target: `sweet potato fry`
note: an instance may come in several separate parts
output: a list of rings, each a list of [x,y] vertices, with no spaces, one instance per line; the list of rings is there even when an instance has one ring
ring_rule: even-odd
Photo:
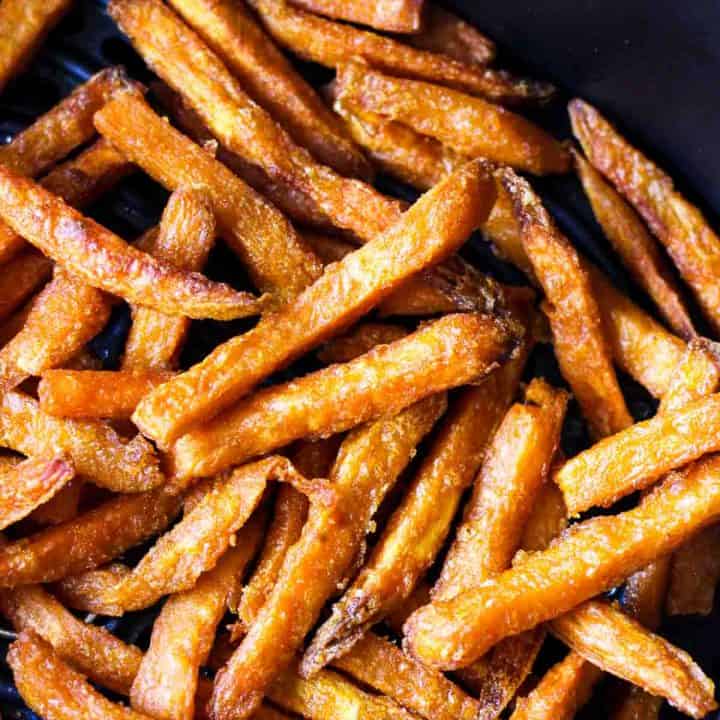
[[[479,386],[464,390],[452,407],[408,491],[381,534],[367,562],[343,597],[334,605],[331,616],[319,629],[309,651],[327,662],[351,649],[369,628],[406,602],[417,583],[439,552],[449,531],[463,492],[471,483],[481,464],[488,444],[514,397],[526,358],[526,348],[521,355],[490,376]]]
[[[132,415],[139,400],[150,391],[173,376],[170,372],[159,370],[136,370],[114,371],[66,370],[56,369],[44,371],[38,389],[38,394],[41,411],[53,416],[69,418],[94,418],[127,419]]]
[[[426,1],[423,27],[420,32],[402,39],[416,47],[432,52],[445,54],[464,64],[484,65],[491,62],[495,57],[496,49],[494,42],[471,25],[435,3]]]
[[[657,245],[636,213],[579,152],[573,151],[576,170],[592,207],[594,214],[604,233],[638,284],[647,292],[670,327],[679,335],[688,341],[696,332],[683,298],[680,287],[671,274],[668,264]]]
[[[1,266],[2,270],[0,274],[0,320],[5,319],[22,305],[25,300],[50,277],[52,270],[52,262],[47,258],[31,249],[15,256]]]
[[[282,299],[292,298],[322,273],[321,264],[303,244],[289,222],[266,201],[208,153],[172,127],[153,112],[143,99],[133,94],[126,93],[104,107],[95,117],[98,130],[124,154],[157,181],[172,191],[182,187],[202,187],[210,196],[222,236],[246,264],[254,281],[260,289],[275,293]]]
[[[223,60],[253,98],[271,114],[275,120],[285,127],[298,144],[307,148],[317,160],[344,175],[371,179],[372,171],[361,151],[356,147],[339,121],[316,93],[294,69],[290,63],[241,4],[225,0],[172,0],[171,4]]]
[[[582,145],[588,159],[632,204],[667,250],[680,273],[692,289],[706,317],[716,331],[720,330],[720,295],[716,281],[720,268],[720,241],[699,210],[675,190],[671,178],[623,138],[593,107],[577,98],[568,105],[574,133]]]
[[[139,435],[129,442],[125,441],[109,426],[100,422],[82,421],[53,417],[41,410],[37,402],[29,396],[18,392],[8,392],[0,400],[0,439],[5,446],[27,455],[51,457],[59,453],[71,460],[78,474],[87,477],[100,486],[119,492],[139,492],[151,489],[166,481],[159,467],[159,462],[150,443]]]
[[[345,57],[338,73],[338,97],[356,107],[383,115],[409,126],[420,134],[433,137],[462,155],[473,157],[479,156],[537,174],[566,172],[569,167],[569,155],[562,145],[543,130],[523,117],[479,98],[475,98],[458,91],[425,82],[391,77],[374,70],[360,62]]]
[[[670,558],[661,558],[628,577],[622,596],[623,608],[633,617],[637,619],[643,626],[654,631],[661,625],[669,580]]]
[[[366,322],[358,325],[345,335],[334,339],[325,344],[316,354],[323,363],[328,364],[348,362],[378,346],[389,344],[406,336],[409,332],[401,326],[384,323]]]
[[[226,549],[231,546],[236,533],[247,521],[260,502],[268,481],[274,479],[287,481],[298,474],[285,458],[275,456],[239,468],[211,482],[202,498],[184,518],[158,540],[128,576],[123,576],[117,586],[108,590],[103,599],[108,606],[115,605],[129,611],[148,607],[163,596],[192,588],[200,575],[213,568]]]
[[[67,521],[77,516],[84,484],[81,478],[76,478],[63,487],[58,493],[38,507],[30,514],[29,519],[34,526],[41,526],[56,525]]]
[[[396,0],[370,5],[359,0],[292,0],[293,4],[304,8],[310,12],[333,18],[369,26],[379,30],[401,33],[414,33],[420,29],[422,16],[423,0]]]
[[[651,694],[663,696],[675,707],[694,718],[702,718],[717,707],[714,697],[714,684],[692,660],[689,655],[646,629],[639,623],[606,602],[590,601],[576,608],[570,613],[555,619],[551,624],[552,632],[577,652],[597,666],[643,688]]]
[[[171,596],[164,606],[154,624],[149,647],[133,682],[130,697],[132,708],[155,718],[190,720],[194,717],[199,670],[206,661],[214,640],[217,627],[226,611],[230,600],[238,591],[245,568],[252,559],[260,543],[263,524],[256,516],[239,533],[237,546],[229,548],[214,568],[201,575],[193,588]]]
[[[610,716],[611,720],[656,720],[659,718],[661,709],[664,704],[664,698],[651,695],[640,688],[636,686],[629,686],[625,695],[614,709]]]
[[[111,616],[121,615],[124,611],[117,605],[113,605],[105,602],[105,598],[109,596],[109,591],[117,586],[131,571],[129,567],[120,563],[113,563],[105,567],[66,577],[55,585],[54,591],[63,603],[74,609],[89,613]]]
[[[609,507],[618,499],[636,490],[646,488],[663,475],[719,448],[717,432],[720,419],[720,393],[687,404],[675,411],[661,413],[597,443],[589,449],[575,456],[555,472],[554,479],[561,489],[571,516],[595,506]]]
[[[73,465],[61,457],[50,459],[29,459],[15,466],[0,472],[0,529],[3,529],[25,517],[35,509],[58,493],[73,477],[75,473]]]
[[[138,407],[133,417],[135,424],[161,444],[167,444],[194,423],[213,415],[240,398],[265,377],[351,324],[402,285],[403,281],[450,255],[489,211],[494,197],[493,187],[480,163],[471,163],[462,168],[424,196],[388,231],[326,269],[325,273],[293,302],[263,320],[252,330],[223,344],[197,365],[149,395]]]
[[[451,669],[467,665],[504,637],[524,631],[561,614],[587,599],[614,586],[623,579],[655,559],[673,550],[718,516],[720,509],[720,457],[713,456],[677,473],[673,473],[635,509],[613,516],[597,517],[575,525],[546,550],[530,555],[512,569],[486,581],[483,585],[443,603],[436,603],[413,614],[405,625],[407,645],[419,659],[433,667]]]
[[[452,87],[502,103],[544,102],[554,95],[554,88],[549,84],[513,77],[505,72],[461,63],[449,56],[415,48],[388,37],[322,18],[293,7],[284,0],[250,0],[251,5],[256,9],[269,32],[280,43],[299,56],[332,68],[337,68],[353,56],[361,58],[380,69],[396,75],[415,78]]]
[[[219,283],[213,283],[200,274],[179,271],[154,259],[129,245],[108,230],[69,207],[62,199],[48,192],[35,183],[0,165],[0,215],[15,231],[88,284],[121,296],[130,301],[174,314],[182,314],[197,318],[229,319],[255,313],[262,308],[263,302],[246,293],[241,293]]]
[[[616,377],[598,306],[583,262],[569,241],[561,233],[528,183],[507,168],[499,173],[503,184],[512,199],[516,216],[520,221],[523,246],[532,264],[536,276],[546,294],[545,313],[550,321],[554,342],[554,348],[562,373],[569,383],[594,434],[600,438],[632,425],[632,419],[628,411]]]

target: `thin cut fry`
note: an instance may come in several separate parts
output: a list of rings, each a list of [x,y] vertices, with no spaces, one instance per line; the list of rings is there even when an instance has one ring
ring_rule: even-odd
[[[593,295],[590,279],[583,262],[570,242],[559,230],[528,183],[510,170],[499,171],[503,185],[512,198],[516,216],[520,220],[523,246],[531,262],[535,273],[546,294],[544,310],[550,321],[554,342],[554,348],[562,373],[569,383],[594,434],[602,438],[633,424],[613,369],[609,344],[603,327],[598,304]]]
[[[542,102],[552,97],[555,88],[546,83],[512,77],[506,72],[462,63],[448,56],[415,48],[388,37],[322,18],[293,7],[284,0],[250,0],[251,5],[257,10],[267,29],[277,41],[301,57],[336,69],[351,57],[358,57],[387,72],[449,86],[503,103]]]
[[[665,247],[683,277],[693,290],[706,317],[716,331],[720,330],[720,292],[716,279],[720,270],[720,241],[699,210],[675,190],[671,178],[629,143],[591,106],[576,98],[568,105],[574,132],[591,163],[610,180],[644,218],[655,235]]]
[[[383,115],[409,126],[420,134],[433,137],[462,155],[473,157],[479,156],[537,174],[562,173],[569,169],[569,154],[563,146],[543,130],[521,116],[479,98],[474,98],[459,91],[420,81],[391,77],[345,57],[338,73],[338,97],[352,106]]]
[[[578,604],[614,586],[638,569],[675,548],[720,514],[720,457],[712,456],[678,473],[673,473],[635,509],[613,516],[597,517],[575,525],[546,550],[530,555],[512,569],[486,581],[483,585],[443,603],[437,603],[414,613],[405,625],[407,645],[419,659],[433,667],[452,669],[467,665],[504,637],[521,632],[571,609]]]
[[[262,302],[246,293],[240,293],[220,283],[213,283],[200,274],[179,271],[154,259],[129,245],[108,230],[69,207],[62,199],[51,194],[35,183],[0,165],[0,215],[15,231],[88,284],[121,296],[130,301],[174,314],[182,314],[197,318],[229,319],[255,313],[262,309]]]
[[[50,460],[44,459],[29,459],[15,466],[0,472],[0,529],[3,529],[25,517],[39,506],[53,497],[74,477],[75,471],[73,465],[60,456]]]
[[[127,442],[109,426],[100,422],[82,421],[53,417],[41,410],[37,402],[31,397],[18,392],[8,392],[0,400],[0,443],[26,455],[51,457],[57,454],[62,454],[72,461],[78,474],[87,477],[97,484],[117,492],[139,492],[151,489],[166,481],[159,467],[159,461],[150,443],[139,435]]]
[[[411,459],[419,442],[446,408],[446,396],[439,394],[419,402],[393,417],[371,423],[350,434],[342,445],[330,477],[334,498],[329,504],[311,503],[308,517],[299,540],[290,548],[272,591],[250,627],[247,635],[216,679],[211,705],[213,714],[218,718],[249,716],[259,704],[266,689],[278,672],[288,666],[327,600],[335,591],[352,565],[362,559],[365,539],[374,515],[383,498]],[[302,593],[296,592],[299,586],[305,587]]]
[[[28,297],[51,276],[52,268],[52,262],[42,255],[31,249],[12,258],[1,266],[2,270],[0,274],[0,320],[5,319],[21,306]]]
[[[696,332],[685,304],[678,284],[671,274],[667,261],[662,255],[656,243],[637,214],[585,159],[579,152],[573,151],[576,169],[594,213],[606,236],[641,287],[648,293],[671,328],[679,335],[687,340],[694,336]]]
[[[325,364],[348,362],[378,346],[389,344],[406,336],[409,332],[401,326],[382,323],[366,322],[358,325],[345,335],[334,339],[324,345],[317,353],[318,358]]]
[[[348,326],[388,296],[408,278],[450,255],[489,212],[494,196],[494,190],[480,163],[471,163],[462,168],[416,202],[391,229],[328,268],[319,279],[291,303],[261,321],[254,329],[223,344],[197,365],[149,395],[138,407],[132,419],[146,434],[162,444],[167,444],[194,423],[206,419],[239,399],[265,377]],[[493,287],[488,287],[488,304],[492,303]]]
[[[11,78],[22,71],[45,37],[72,5],[72,0],[5,0],[0,8],[0,93]]]
[[[307,148],[317,160],[346,176],[372,179],[372,170],[362,153],[353,143],[341,123],[300,75],[242,5],[228,0],[171,0],[172,5],[222,59],[238,78],[251,96],[285,127],[298,144]]]
[[[414,33],[420,29],[423,0],[391,0],[371,5],[360,0],[292,0],[293,4],[302,7],[311,12],[333,18],[369,26],[379,30],[401,33]]]
[[[170,597],[155,621],[148,650],[133,681],[130,698],[133,709],[155,718],[170,720],[192,720],[195,712],[195,702],[200,666],[206,662],[219,624],[228,607],[229,602],[239,589],[244,571],[256,551],[261,539],[262,523],[256,517],[239,533],[237,546],[229,548],[215,567],[201,576],[193,588]]]
[[[95,418],[126,419],[130,417],[141,398],[153,389],[171,378],[173,374],[163,370],[112,371],[67,370],[56,369],[44,371],[38,389],[40,409],[44,412],[57,417],[74,418]]]
[[[692,660],[689,655],[653,633],[608,603],[590,601],[576,608],[573,612],[555,619],[551,624],[553,633],[584,657],[600,668],[643,688],[651,694],[664,696],[672,705],[691,717],[702,718],[718,707],[714,699],[714,684]]]

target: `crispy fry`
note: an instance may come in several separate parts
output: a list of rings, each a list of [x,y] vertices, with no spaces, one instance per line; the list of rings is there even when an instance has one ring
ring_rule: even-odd
[[[127,419],[132,415],[139,400],[150,391],[172,377],[173,373],[157,370],[94,371],[88,370],[68,370],[56,369],[44,371],[38,389],[40,408],[43,412],[57,417],[74,418],[96,418]]]
[[[384,496],[410,461],[420,440],[427,434],[446,407],[445,395],[439,394],[415,404],[393,417],[376,421],[358,429],[344,441],[329,478],[335,499],[327,504],[311,503],[308,517],[299,540],[289,550],[272,591],[250,627],[247,635],[217,678],[211,703],[213,715],[218,718],[248,716],[257,707],[266,689],[278,672],[289,664],[326,602],[353,564],[362,558],[365,540],[373,517]],[[305,588],[302,594],[297,592],[298,582]],[[305,578],[314,578],[311,584]]]
[[[671,274],[668,264],[655,242],[636,213],[579,152],[572,150],[577,172],[594,213],[606,236],[639,285],[647,292],[671,328],[679,335],[687,340],[694,336],[696,332],[685,304],[678,284]]]
[[[484,65],[491,62],[495,58],[496,50],[494,42],[471,25],[435,3],[426,1],[424,25],[420,32],[403,38],[411,45],[426,50],[447,55],[462,63],[469,64]]]
[[[339,121],[310,86],[304,80],[242,5],[228,0],[171,0],[172,5],[222,59],[238,78],[251,96],[285,127],[298,144],[304,146],[322,163],[333,168],[343,175],[371,179],[372,170],[362,153],[353,143]]]
[[[381,323],[366,322],[358,325],[345,335],[334,339],[327,343],[318,351],[317,355],[321,362],[328,364],[348,362],[378,346],[389,344],[406,336],[409,332],[401,326]]]
[[[0,165],[0,215],[15,231],[88,284],[122,296],[129,301],[175,314],[182,314],[197,318],[212,317],[225,320],[258,312],[264,303],[246,293],[240,293],[220,283],[213,283],[200,274],[179,271],[154,259],[129,245],[108,230],[69,207],[62,199],[49,193],[40,186]]]
[[[507,168],[500,175],[503,185],[512,198],[516,216],[520,220],[523,246],[532,264],[535,273],[546,294],[544,310],[550,321],[554,342],[554,349],[561,369],[572,389],[594,434],[600,438],[632,425],[632,419],[628,411],[613,368],[609,344],[605,335],[598,306],[583,262],[569,241],[561,233],[528,183]]]
[[[71,460],[78,474],[87,477],[100,486],[119,492],[140,492],[157,486],[165,481],[151,444],[139,435],[129,442],[125,441],[109,426],[99,422],[74,420],[52,417],[44,412],[33,398],[18,392],[7,392],[0,401],[0,439],[5,446],[28,455],[50,457],[59,453]]]
[[[420,79],[449,86],[503,103],[542,102],[552,97],[555,88],[545,83],[512,77],[506,72],[461,63],[449,56],[415,48],[388,37],[322,18],[292,7],[284,0],[250,0],[251,5],[257,10],[267,29],[277,41],[301,57],[336,69],[353,56],[361,58],[374,66],[393,74]]]
[[[714,684],[692,660],[689,655],[646,629],[639,623],[606,602],[591,601],[552,621],[551,626],[553,633],[580,654],[597,666],[643,688],[651,694],[664,696],[672,705],[694,718],[702,718],[717,707],[714,697]]]
[[[665,247],[683,277],[693,290],[706,317],[716,331],[720,330],[720,295],[716,281],[720,268],[720,241],[698,209],[682,197],[674,188],[671,178],[623,138],[593,107],[577,98],[568,105],[574,132],[591,163],[610,180],[644,218],[654,234]]]
[[[120,606],[107,603],[104,599],[109,596],[109,591],[117,586],[132,570],[128,567],[120,563],[113,563],[108,566],[63,578],[54,588],[57,595],[68,607],[90,613],[112,616],[122,615],[123,611]]]
[[[369,26],[379,30],[401,33],[414,33],[420,29],[423,4],[423,0],[396,0],[370,5],[359,0],[291,0],[294,4],[314,13],[333,18]]]
[[[138,407],[133,418],[137,425],[157,441],[166,444],[195,422],[206,419],[239,399],[266,376],[342,330],[383,300],[405,280],[451,254],[490,210],[495,192],[480,163],[466,165],[424,196],[388,231],[328,268],[320,278],[294,301],[260,322],[253,330],[227,342],[190,370],[151,394]],[[488,287],[488,303],[494,289]]]
[[[75,471],[73,465],[61,457],[50,459],[29,459],[0,473],[0,529],[3,529],[25,517],[39,506],[53,497],[74,477]]]
[[[193,588],[169,597],[154,624],[149,648],[143,659],[131,689],[130,698],[133,709],[155,718],[164,718],[168,720],[192,720],[195,710],[195,702],[200,668],[206,661],[214,640],[217,627],[226,611],[229,603],[240,587],[244,571],[260,544],[263,524],[257,516],[240,531],[237,546],[229,548],[213,569],[201,575]]]
[[[37,508],[30,514],[29,519],[33,524],[39,526],[56,525],[72,519],[77,516],[84,483],[81,478],[76,478],[63,487],[58,493]]]
[[[12,258],[1,266],[0,281],[0,320],[5,319],[21,306],[24,301],[40,286],[48,279],[52,271],[52,261],[31,249]]]
[[[680,409],[690,403],[710,395],[718,390],[720,385],[720,369],[718,357],[710,342],[702,338],[696,338],[689,343],[670,380],[668,388],[661,401],[658,412],[668,412]]]
[[[462,493],[469,486],[481,463],[488,444],[512,400],[518,385],[526,355],[526,348],[522,354],[494,373],[479,386],[466,389],[456,401],[418,471],[408,491],[381,534],[366,564],[339,602],[334,605],[331,616],[318,630],[311,647],[328,661],[345,653],[376,623],[405,603],[419,580],[440,551],[458,507]]]
[[[569,166],[569,155],[562,145],[543,130],[523,117],[479,98],[475,98],[458,91],[420,81],[390,77],[346,57],[338,72],[338,97],[356,107],[383,115],[409,126],[419,133],[433,137],[462,155],[473,157],[479,156],[537,174],[565,172]]]
[[[524,551],[529,553],[546,549],[550,542],[560,535],[567,527],[567,512],[562,494],[557,486],[553,482],[548,482],[543,486],[536,499],[534,508],[523,531],[521,546]]]
[[[631,575],[627,580],[622,596],[623,608],[644,626],[653,631],[661,625],[668,586],[670,567],[670,558],[661,558]]]
[[[614,516],[598,517],[576,524],[546,550],[530,555],[512,569],[486,581],[483,585],[443,603],[437,603],[417,611],[407,622],[405,627],[407,644],[419,659],[433,667],[451,669],[467,665],[504,637],[524,631],[561,614],[587,599],[614,586],[638,569],[679,546],[695,532],[712,521],[720,511],[720,457],[714,455],[681,472],[673,473],[635,509]]]

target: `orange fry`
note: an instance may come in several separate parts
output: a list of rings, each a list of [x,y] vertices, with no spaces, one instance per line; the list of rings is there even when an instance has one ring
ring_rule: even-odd
[[[651,695],[640,688],[635,686],[629,686],[625,695],[610,716],[611,720],[657,720],[660,716],[660,712],[664,703],[664,698]]]
[[[1,265],[0,282],[0,320],[6,319],[9,315],[19,308],[26,299],[40,286],[48,279],[52,271],[52,262],[42,255],[31,249],[18,255]]]
[[[347,334],[334,339],[325,344],[316,354],[323,363],[328,364],[348,362],[371,350],[376,346],[389,344],[406,336],[409,332],[401,326],[382,323],[365,322],[356,326]]]
[[[420,134],[433,137],[462,155],[473,157],[479,156],[537,174],[566,172],[569,167],[569,155],[562,145],[543,130],[521,116],[479,98],[474,98],[459,91],[420,81],[391,77],[345,57],[338,73],[338,97],[352,106],[383,115],[409,126]]]
[[[0,529],[3,529],[25,517],[43,503],[55,496],[74,476],[75,472],[72,464],[60,457],[51,460],[41,459],[30,459],[0,472]]]
[[[369,26],[383,31],[402,33],[414,33],[420,29],[423,0],[390,0],[382,3],[370,4],[357,0],[290,0],[296,5],[302,7],[311,12],[333,18]]]
[[[151,489],[166,481],[159,467],[159,461],[150,443],[139,435],[130,441],[125,441],[108,425],[94,421],[82,421],[53,417],[44,412],[33,398],[18,392],[8,392],[0,400],[0,441],[7,447],[27,455],[52,457],[57,454],[63,454],[72,462],[78,474],[88,478],[98,485],[117,492],[139,492]]]
[[[452,87],[502,103],[543,102],[552,97],[554,89],[550,84],[515,78],[505,72],[461,63],[449,56],[415,48],[388,37],[322,18],[293,7],[284,0],[250,0],[251,5],[257,10],[267,29],[277,41],[299,56],[332,68],[337,68],[353,56],[361,58],[384,71],[401,76],[415,78]]]
[[[575,525],[546,550],[529,555],[521,563],[477,587],[446,602],[433,604],[414,613],[405,625],[406,641],[415,656],[432,667],[451,669],[466,666],[504,637],[522,632],[573,608],[578,604],[616,585],[636,570],[676,548],[720,514],[720,456],[713,456],[694,465],[684,471],[672,474],[635,509],[613,516],[597,517]]]
[[[30,514],[29,519],[32,524],[38,526],[56,525],[74,518],[78,513],[79,506],[84,483],[81,478],[76,478],[63,487],[58,493],[37,508]]]
[[[111,616],[121,615],[124,611],[119,606],[107,603],[105,599],[113,588],[117,587],[121,580],[131,572],[130,568],[120,563],[113,563],[102,568],[87,571],[77,575],[73,575],[63,578],[54,588],[55,593],[68,607],[85,612]]]

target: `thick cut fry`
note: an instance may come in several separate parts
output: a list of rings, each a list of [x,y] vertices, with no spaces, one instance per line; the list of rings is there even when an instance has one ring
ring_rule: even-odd
[[[49,32],[72,5],[72,0],[5,0],[0,8],[0,93],[9,80],[23,69]]]
[[[382,323],[367,322],[358,325],[347,334],[332,340],[321,348],[316,355],[325,364],[348,362],[378,346],[389,344],[406,336],[409,332],[401,326]]]
[[[62,199],[48,192],[35,183],[0,165],[0,215],[15,231],[88,284],[119,295],[130,301],[174,314],[182,314],[197,318],[230,319],[256,313],[262,308],[263,302],[246,293],[241,293],[223,284],[211,282],[202,275],[177,270],[134,248],[100,225],[69,207]]]
[[[190,589],[202,573],[211,569],[234,540],[235,534],[247,521],[258,505],[269,480],[290,480],[298,474],[285,458],[276,456],[236,469],[226,476],[221,477],[210,483],[204,496],[183,519],[157,541],[131,573],[123,577],[115,588],[109,589],[103,599],[109,605],[115,605],[129,611],[148,607],[165,595]]]
[[[138,407],[133,417],[134,422],[156,441],[165,445],[194,423],[208,418],[240,398],[261,380],[351,324],[401,286],[403,281],[450,255],[489,212],[494,196],[493,186],[479,163],[466,165],[424,196],[388,231],[326,269],[325,273],[293,302],[263,320],[252,330],[221,345],[199,364],[148,396]],[[488,287],[488,303],[492,304],[492,288]]]
[[[130,441],[125,441],[108,425],[98,422],[55,418],[42,411],[35,399],[18,392],[8,392],[0,400],[0,443],[26,455],[51,457],[58,454],[65,455],[73,464],[78,474],[87,477],[97,484],[117,492],[139,492],[151,489],[166,481],[159,467],[159,461],[151,444],[139,435]]]
[[[140,666],[142,653],[136,646],[126,644],[103,628],[84,623],[76,618],[55,599],[39,586],[32,585],[0,592],[0,611],[9,619],[18,632],[25,631],[34,633],[47,641],[64,660],[99,684],[118,693],[127,694]]]
[[[377,421],[360,428],[348,436],[341,448],[330,477],[334,498],[327,504],[311,503],[308,518],[299,540],[290,548],[271,593],[250,627],[247,635],[217,678],[212,699],[212,712],[217,719],[248,717],[258,706],[266,689],[278,673],[289,664],[329,597],[334,593],[353,563],[362,560],[365,539],[378,506],[399,475],[411,460],[416,446],[446,408],[446,399],[442,393],[415,404],[394,417]]]
[[[403,38],[411,45],[426,50],[447,55],[462,63],[469,64],[484,65],[491,62],[495,58],[496,50],[494,42],[471,25],[435,3],[426,1],[424,24],[421,32]]]
[[[108,604],[104,599],[109,596],[109,591],[115,588],[132,570],[128,567],[120,563],[113,563],[105,567],[66,577],[56,584],[54,590],[63,603],[74,609],[89,613],[112,616],[122,615],[123,611],[118,605]]]
[[[140,399],[153,389],[172,377],[173,373],[160,370],[147,370],[103,371],[54,369],[45,371],[38,387],[38,394],[41,411],[57,417],[74,418],[97,418],[126,419],[130,417]]]
[[[683,277],[693,290],[704,313],[716,332],[720,329],[720,292],[717,281],[720,270],[720,238],[715,234],[698,208],[687,201],[675,190],[671,178],[623,138],[593,107],[576,98],[568,105],[574,132],[591,163],[610,180],[644,218],[655,235],[665,247]]]
[[[545,291],[546,299],[544,310],[550,321],[554,342],[554,348],[562,373],[569,383],[594,434],[600,438],[632,425],[632,419],[628,411],[613,368],[610,347],[603,327],[598,304],[593,295],[590,279],[583,262],[570,242],[559,230],[528,183],[508,169],[501,172],[502,183],[512,199],[515,212],[521,226],[523,247],[531,262],[536,276]]]
[[[329,17],[369,26],[379,30],[401,33],[414,33],[420,29],[423,4],[423,0],[391,0],[380,3],[369,4],[359,0],[292,0],[293,4],[302,7],[311,12]]]
[[[596,506],[608,507],[620,498],[636,490],[646,488],[666,473],[720,448],[718,432],[720,425],[720,394],[717,393],[688,404],[675,411],[661,413],[597,443],[587,450],[574,457],[555,472],[554,479],[561,489],[571,516]]]
[[[452,669],[467,665],[504,637],[524,631],[565,612],[587,599],[614,586],[638,569],[673,550],[720,514],[720,457],[713,456],[692,466],[684,471],[672,474],[635,509],[613,516],[597,517],[575,525],[546,550],[532,554],[515,567],[448,601],[431,605],[414,613],[405,625],[407,645],[419,659],[433,667]]]
[[[471,483],[481,464],[488,444],[514,397],[526,357],[524,350],[522,356],[514,359],[483,382],[480,386],[466,389],[452,407],[408,491],[381,534],[367,562],[341,600],[334,605],[331,617],[318,629],[310,651],[327,662],[350,650],[368,629],[405,603],[420,579],[440,550],[449,531],[463,492]]]
[[[210,196],[222,236],[246,264],[254,281],[261,290],[276,293],[280,299],[291,299],[322,273],[321,263],[304,245],[283,215],[207,152],[162,120],[138,95],[126,93],[109,104],[94,117],[98,130],[126,156],[168,189],[175,190],[181,187],[200,187]]]
[[[60,456],[50,460],[42,459],[29,459],[13,467],[0,471],[0,529],[3,529],[25,517],[39,506],[53,497],[74,477],[75,471],[73,465]]]
[[[548,671],[538,685],[525,697],[518,699],[515,710],[510,720],[573,720],[578,710],[588,702],[595,686],[602,675],[602,671],[586,661],[582,656],[572,652]]]
[[[0,281],[0,320],[5,319],[18,309],[31,294],[48,279],[52,272],[52,261],[31,249],[12,258],[1,266]]]
[[[32,512],[28,519],[36,526],[56,525],[67,521],[77,516],[84,484],[81,478],[76,478],[63,487],[59,492]]]
[[[84,676],[77,672],[64,662],[48,643],[31,633],[22,632],[9,650],[7,660],[13,672],[16,685],[21,696],[28,706],[46,720],[75,720],[80,717],[89,720],[149,720],[147,716],[132,711],[124,706],[109,701],[89,684]],[[36,671],[40,666],[43,670],[42,675]]]
[[[173,6],[223,60],[253,98],[287,129],[296,142],[309,150],[318,161],[333,168],[343,175],[371,178],[371,168],[359,149],[353,144],[339,121],[316,93],[294,69],[290,63],[264,32],[243,5],[229,0],[170,0]]]
[[[690,339],[696,332],[682,296],[680,287],[671,274],[667,261],[662,255],[657,245],[636,213],[585,159],[580,153],[573,151],[576,169],[594,213],[606,236],[639,285],[647,292],[670,327],[683,338]]]
[[[714,697],[714,684],[692,660],[689,655],[646,629],[639,623],[606,602],[590,601],[576,608],[573,612],[555,619],[551,624],[552,632],[578,653],[600,668],[643,688],[651,694],[663,696],[674,706],[694,718],[702,718],[717,707]]]
[[[154,623],[149,648],[143,659],[131,689],[130,698],[133,709],[155,718],[167,720],[192,720],[195,712],[195,702],[200,666],[206,662],[213,643],[218,625],[241,584],[244,570],[257,550],[263,528],[259,518],[254,518],[239,534],[237,546],[228,549],[215,567],[201,576],[193,588],[170,597]]]
[[[640,688],[635,686],[630,686],[617,707],[615,707],[611,715],[611,720],[656,720],[659,718],[661,709],[664,704],[664,698],[651,695]]]
[[[337,81],[339,99],[370,112],[378,113],[409,126],[420,134],[433,137],[462,155],[473,157],[479,156],[537,174],[565,172],[569,167],[569,155],[562,145],[543,130],[521,116],[479,98],[475,98],[458,91],[420,81],[390,77],[346,57],[340,67]]]
[[[277,41],[301,57],[336,69],[351,57],[358,57],[379,68],[395,75],[416,78],[453,87],[503,103],[541,102],[549,99],[554,93],[554,88],[549,84],[512,77],[506,72],[461,63],[448,56],[411,47],[391,38],[319,17],[292,7],[284,0],[249,0],[258,12],[266,27]]]
[[[333,662],[334,666],[362,683],[391,698],[407,709],[429,720],[476,720],[479,708],[477,702],[439,672],[431,670],[405,655],[396,645],[371,632],[356,644],[351,652]]]

